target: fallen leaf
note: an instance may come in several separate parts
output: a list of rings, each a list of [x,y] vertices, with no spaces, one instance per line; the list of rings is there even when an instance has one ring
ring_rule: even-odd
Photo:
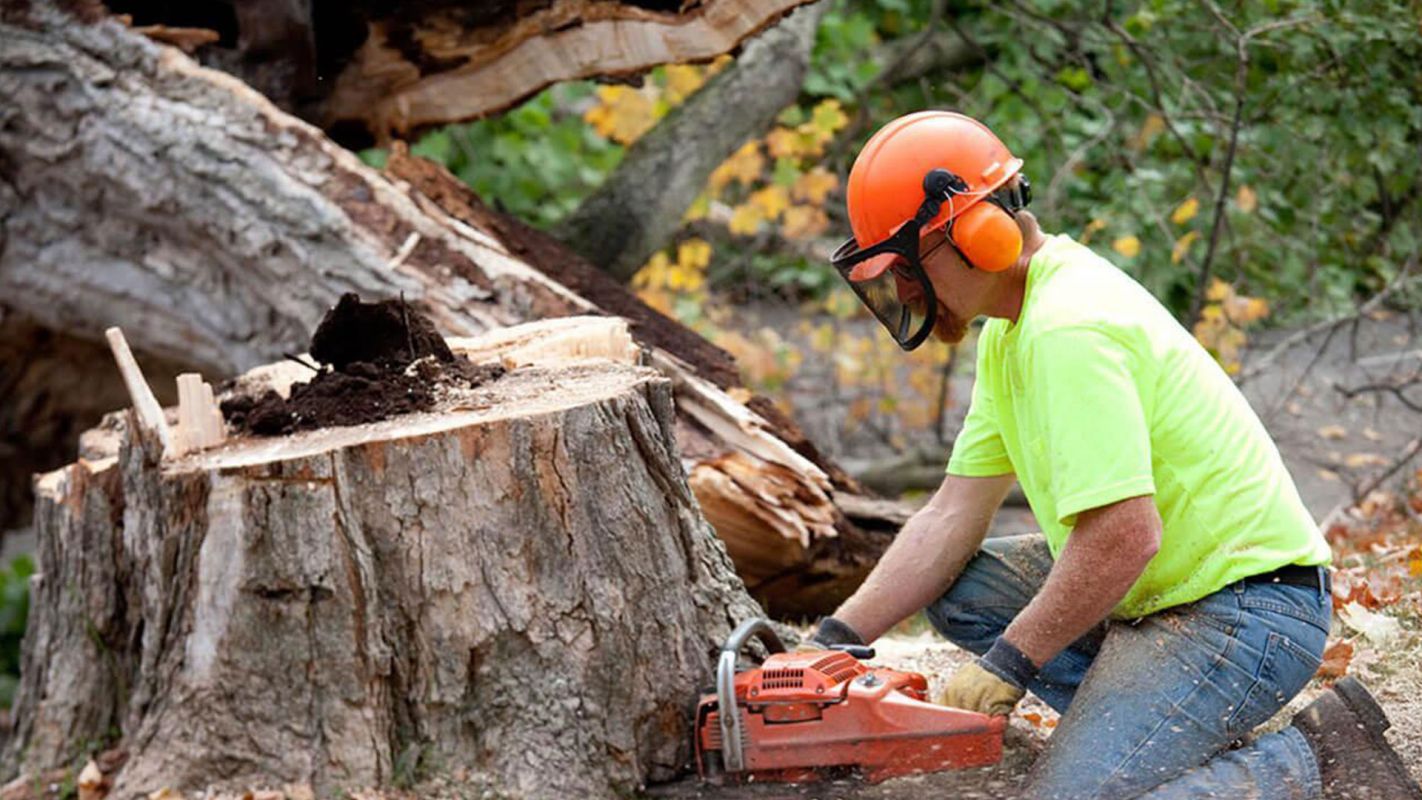
[[[1337,679],[1345,676],[1354,653],[1354,647],[1351,642],[1340,640],[1326,648],[1323,654],[1323,660],[1317,673],[1320,677]]]
[[[1343,462],[1347,467],[1355,469],[1372,466],[1385,466],[1390,463],[1388,459],[1376,453],[1353,453],[1344,458]]]
[[[1349,627],[1362,634],[1372,643],[1383,647],[1401,633],[1401,626],[1395,618],[1379,613],[1370,611],[1357,602],[1349,602],[1339,612],[1339,618]]]
[[[1345,438],[1347,435],[1347,430],[1339,425],[1333,424],[1320,427],[1317,432],[1319,436],[1325,439],[1336,440]]]

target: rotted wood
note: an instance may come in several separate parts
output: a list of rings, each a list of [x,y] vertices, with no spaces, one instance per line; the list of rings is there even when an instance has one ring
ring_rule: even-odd
[[[401,763],[437,764],[505,797],[621,796],[685,768],[690,740],[689,700],[709,679],[715,651],[734,623],[759,613],[697,507],[675,449],[671,384],[652,369],[617,363],[570,344],[575,323],[558,320],[486,339],[455,340],[456,350],[521,364],[496,382],[445,396],[432,412],[269,439],[235,438],[216,448],[168,459],[122,415],[87,436],[80,461],[38,480],[39,568],[6,770],[37,775],[118,733],[129,759],[113,779],[115,797],[141,796],[166,786],[184,792],[305,782],[321,797],[340,788],[388,785]],[[238,381],[279,389],[291,370],[274,364]],[[616,330],[593,320],[587,341],[614,342]]]

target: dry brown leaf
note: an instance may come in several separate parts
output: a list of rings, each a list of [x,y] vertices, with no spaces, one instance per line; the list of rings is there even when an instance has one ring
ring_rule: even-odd
[[[1318,677],[1337,679],[1345,676],[1354,654],[1354,647],[1351,642],[1344,640],[1339,640],[1326,648],[1323,655],[1323,660],[1317,673]]]
[[[1345,457],[1343,462],[1347,467],[1355,469],[1373,466],[1387,466],[1391,461],[1377,453],[1353,453]]]
[[[1338,440],[1347,437],[1347,430],[1339,425],[1333,424],[1320,427],[1317,432],[1320,437],[1330,440]]]

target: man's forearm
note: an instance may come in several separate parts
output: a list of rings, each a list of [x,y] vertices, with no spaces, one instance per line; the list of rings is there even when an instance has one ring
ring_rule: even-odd
[[[872,642],[899,621],[920,610],[942,595],[980,546],[995,512],[1012,483],[1011,475],[992,478],[948,478],[930,503],[910,518],[863,584],[835,613],[835,617],[850,626],[867,642]]]
[[[1108,616],[1143,572],[1159,546],[1161,524],[1151,496],[1132,499],[1082,515],[1040,591],[1003,633],[1005,639],[1040,667]]]

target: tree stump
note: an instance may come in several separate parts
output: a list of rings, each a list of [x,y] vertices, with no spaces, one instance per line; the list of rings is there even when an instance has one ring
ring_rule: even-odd
[[[79,462],[37,479],[38,560],[14,734],[5,751],[6,771],[36,774],[119,737],[130,758],[115,778],[114,796],[129,797],[159,789],[242,788],[288,782],[310,783],[318,792],[391,783],[416,766],[478,773],[503,793],[521,797],[611,796],[672,775],[686,763],[693,696],[708,682],[715,649],[735,622],[758,613],[691,494],[676,450],[671,385],[654,370],[605,360],[518,367],[496,382],[442,399],[436,411],[267,439],[238,438],[219,448],[159,462],[156,447],[127,419],[111,415],[107,429],[88,433]]]

